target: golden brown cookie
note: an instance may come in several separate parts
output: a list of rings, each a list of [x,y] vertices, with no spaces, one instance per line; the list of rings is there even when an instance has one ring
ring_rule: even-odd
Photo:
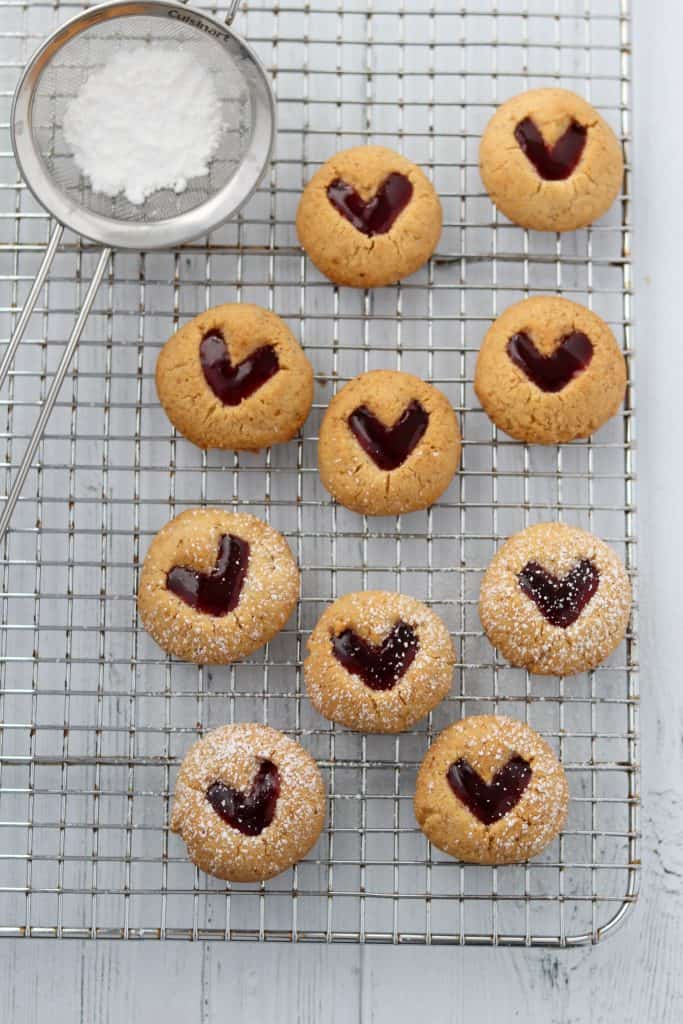
[[[456,415],[446,397],[434,387],[408,373],[378,370],[365,373],[346,384],[332,400],[321,424],[318,449],[320,475],[325,488],[342,504],[351,510],[370,515],[398,514],[428,508],[446,490],[459,464],[461,443]]]
[[[621,146],[611,128],[591,105],[573,92],[555,88],[528,90],[501,105],[491,119],[482,137],[479,157],[481,176],[492,201],[510,220],[522,226],[542,231],[570,231],[592,223],[606,212],[620,193],[624,170]]]
[[[517,440],[542,444],[560,443],[590,436],[617,412],[624,398],[627,377],[625,359],[609,327],[599,316],[582,306],[556,296],[541,296],[527,299],[509,308],[494,323],[485,336],[477,361],[474,385],[476,393],[486,413],[498,427]]]
[[[304,673],[309,698],[316,709],[325,717],[357,731],[376,733],[397,733],[408,729],[435,707],[450,691],[456,654],[448,630],[440,618],[424,604],[409,596],[391,592],[367,591],[345,595],[327,608],[309,638]]]
[[[530,672],[543,675],[570,675],[594,669],[617,647],[625,635],[631,607],[631,587],[626,570],[614,551],[598,538],[583,530],[555,522],[534,525],[508,539],[491,561],[481,585],[479,608],[481,622],[490,641],[512,665],[527,668]]]
[[[465,718],[444,730],[430,747],[418,772],[414,802],[415,813],[419,826],[430,841],[441,850],[463,861],[484,864],[517,863],[537,855],[556,837],[565,822],[569,797],[566,776],[549,745],[531,728],[523,722],[504,716],[483,715]]]
[[[274,529],[253,516],[211,508],[198,508],[184,512],[165,525],[153,539],[143,565],[138,594],[138,611],[143,625],[160,647],[181,659],[201,664],[226,664],[243,658],[268,642],[282,629],[297,603],[299,592],[298,568],[284,537]]]
[[[215,307],[198,316],[178,330],[164,346],[157,361],[156,382],[159,399],[173,425],[189,440],[203,449],[257,450],[293,439],[307,418],[313,401],[313,373],[311,365],[290,330],[278,316],[256,305],[234,303]]]
[[[391,149],[367,145],[339,152],[325,163],[314,175],[303,192],[298,209],[296,224],[300,243],[318,269],[336,284],[367,288],[392,284],[417,271],[430,257],[438,244],[442,223],[441,204],[432,184],[419,167]]]
[[[300,744],[274,729],[260,724],[235,724],[217,728],[193,745],[182,762],[176,784],[170,828],[182,837],[191,860],[206,873],[228,881],[247,882],[266,880],[284,871],[303,858],[315,844],[323,827],[325,814],[325,791],[320,772],[314,760]]]

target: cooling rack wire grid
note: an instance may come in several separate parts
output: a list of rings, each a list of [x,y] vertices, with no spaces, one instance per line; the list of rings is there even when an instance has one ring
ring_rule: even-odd
[[[623,919],[637,892],[637,688],[635,631],[599,671],[565,680],[532,678],[498,660],[481,631],[476,606],[481,574],[504,537],[530,523],[556,518],[596,531],[635,569],[629,173],[625,193],[599,225],[562,236],[525,232],[498,215],[483,190],[476,162],[481,132],[497,103],[528,87],[563,85],[593,101],[623,140],[629,160],[629,13],[627,0],[311,0],[245,3],[234,24],[263,58],[278,94],[277,154],[266,179],[238,218],[207,239],[172,253],[115,254],[0,552],[0,934],[11,936],[238,939],[414,943],[566,945],[597,941]],[[139,626],[134,608],[139,566],[153,534],[173,515],[197,503],[239,508],[264,518],[286,534],[303,572],[303,594],[295,620],[264,650],[233,667],[200,668],[166,659]],[[301,739],[321,764],[329,794],[327,827],[313,853],[294,870],[264,885],[227,886],[196,871],[168,827],[170,798],[179,760],[197,735],[226,721],[263,720]],[[257,455],[202,452],[173,434],[156,398],[152,373],[160,346],[179,323],[222,301],[252,301],[279,312],[301,339],[317,373],[316,405],[300,440]],[[413,820],[415,771],[432,736],[461,715],[496,711],[523,718],[550,740],[568,771],[572,800],[566,830],[541,857],[526,865],[492,868],[459,865],[429,846]],[[523,446],[498,433],[480,410],[471,385],[480,339],[496,315],[527,294],[559,293],[591,307],[609,322],[628,357],[632,384],[623,411],[590,441],[549,448]],[[459,659],[451,697],[413,732],[399,736],[363,736],[332,727],[312,710],[303,691],[300,667],[308,634],[327,602],[351,589],[401,589],[427,602],[446,620],[457,642]],[[443,388],[459,414],[464,439],[463,466],[442,501],[428,511],[398,518],[365,519],[331,503],[317,478],[316,440],[322,413],[338,386],[369,368],[402,368]],[[444,203],[445,226],[438,252],[426,268],[400,285],[367,293],[334,287],[319,275],[297,246],[293,220],[300,190],[316,168],[337,149],[365,142],[392,145],[427,169]],[[8,339],[48,240],[51,223],[22,184],[11,153],[8,126],[11,98],[20,70],[41,39],[83,5],[56,0],[0,0],[0,339]],[[93,245],[67,237],[0,399],[0,478],[6,494],[97,257]]]

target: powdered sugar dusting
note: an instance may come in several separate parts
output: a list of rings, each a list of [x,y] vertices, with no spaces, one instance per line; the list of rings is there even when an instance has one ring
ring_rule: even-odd
[[[308,642],[309,655],[304,667],[308,695],[315,708],[327,718],[358,730],[376,732],[399,732],[411,726],[443,699],[450,690],[455,653],[447,628],[438,616],[422,603],[407,595],[378,591],[367,591],[345,595],[327,609],[316,626]],[[418,650],[413,662],[391,690],[374,690],[364,684],[360,677],[347,671],[334,656],[331,640],[349,627],[372,645],[379,645],[400,620],[412,628],[418,639]]]
[[[482,624],[490,640],[511,664],[524,667],[535,673],[565,675],[585,671],[598,665],[620,642],[627,626],[631,603],[631,588],[625,568],[613,550],[591,533],[559,523],[548,523],[533,526],[510,538],[493,559],[482,582],[479,607]],[[530,562],[538,563],[558,578],[565,578],[583,559],[592,562],[600,577],[597,589],[576,620],[567,629],[551,625],[536,604],[520,587],[519,572]]]
[[[185,757],[178,776],[170,828],[182,836],[192,860],[205,871],[218,877],[239,881],[272,877],[305,855],[317,839],[324,820],[325,793],[320,772],[315,762],[300,744],[268,726],[250,723],[222,727],[212,731],[194,745]],[[215,811],[206,797],[208,787],[219,780],[241,791],[250,786],[262,761],[272,761],[278,769],[281,787],[273,821],[258,836],[248,836],[224,822]]]
[[[140,205],[154,192],[168,187],[179,193],[186,190],[190,179],[207,175],[212,157],[219,147],[222,130],[222,110],[212,74],[198,59],[192,50],[160,43],[150,43],[116,52],[104,66],[90,75],[65,111],[63,128],[65,141],[72,150],[76,162],[95,190],[113,198],[122,193],[132,204]]]

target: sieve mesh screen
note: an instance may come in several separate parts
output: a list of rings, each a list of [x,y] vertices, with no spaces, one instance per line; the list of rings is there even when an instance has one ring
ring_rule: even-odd
[[[32,130],[35,145],[54,183],[71,199],[90,212],[116,220],[145,223],[156,222],[177,216],[200,206],[226,185],[236,173],[250,142],[252,122],[249,82],[252,71],[236,43],[228,37],[219,41],[189,24],[153,15],[125,15],[88,27],[66,41],[47,63],[37,84],[32,107]],[[187,189],[179,194],[169,188],[155,192],[141,205],[134,205],[122,194],[113,198],[93,190],[76,163],[63,133],[64,113],[89,76],[101,68],[118,50],[150,43],[164,43],[189,49],[214,78],[217,93],[221,101],[224,127],[219,147],[211,162],[208,176],[190,179]]]

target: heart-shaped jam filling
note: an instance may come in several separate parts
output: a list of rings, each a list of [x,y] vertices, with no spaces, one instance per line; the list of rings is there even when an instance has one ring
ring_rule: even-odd
[[[244,793],[231,787],[220,781],[214,783],[206,790],[206,798],[222,820],[245,835],[256,836],[271,824],[274,818],[278,798],[280,794],[280,779],[278,768],[270,760],[264,760],[260,766],[248,793]]]
[[[407,407],[394,424],[387,428],[365,404],[355,409],[348,418],[349,427],[361,446],[381,470],[393,471],[408,458],[423,436],[428,426],[429,415],[418,401],[414,400]]]
[[[200,361],[205,379],[212,391],[224,405],[234,407],[253,394],[279,371],[279,362],[275,348],[269,345],[263,346],[257,349],[239,363],[233,364],[223,335],[215,329],[204,336],[200,346]]]
[[[390,230],[397,218],[407,205],[413,195],[413,185],[406,176],[397,172],[392,172],[383,182],[373,197],[365,202],[352,185],[340,179],[335,179],[327,188],[328,199],[338,212],[343,216],[359,231],[368,236],[384,234]]]
[[[250,545],[242,539],[231,535],[223,535],[220,541],[217,561],[214,569],[207,574],[182,566],[174,566],[167,575],[167,587],[188,605],[201,612],[218,617],[222,617],[234,609],[238,604],[248,570]]]
[[[590,560],[584,559],[577,563],[567,575],[561,579],[549,573],[537,562],[528,562],[518,574],[519,584],[523,592],[533,600],[543,615],[553,626],[564,628],[571,626],[578,618],[597,590],[599,583],[599,572]]]
[[[336,658],[348,672],[361,678],[365,685],[374,690],[391,690],[405,674],[412,663],[418,651],[419,644],[417,635],[409,624],[399,621],[379,645],[371,645],[350,628],[332,638],[333,653]]]
[[[531,765],[519,755],[515,755],[495,773],[490,783],[486,783],[476,771],[465,759],[461,758],[451,764],[447,772],[447,779],[454,793],[479,821],[488,826],[504,817],[520,800],[532,777]]]
[[[554,393],[561,391],[578,375],[588,367],[593,355],[593,344],[583,332],[575,331],[563,337],[555,350],[548,355],[541,354],[530,337],[524,332],[514,334],[508,341],[507,352],[512,362],[539,388],[545,392]]]
[[[522,150],[533,165],[541,178],[550,181],[565,180],[572,174],[578,164],[586,144],[587,128],[573,120],[565,132],[560,136],[552,147],[548,147],[541,133],[532,118],[526,116],[516,127],[514,132],[515,138]]]

